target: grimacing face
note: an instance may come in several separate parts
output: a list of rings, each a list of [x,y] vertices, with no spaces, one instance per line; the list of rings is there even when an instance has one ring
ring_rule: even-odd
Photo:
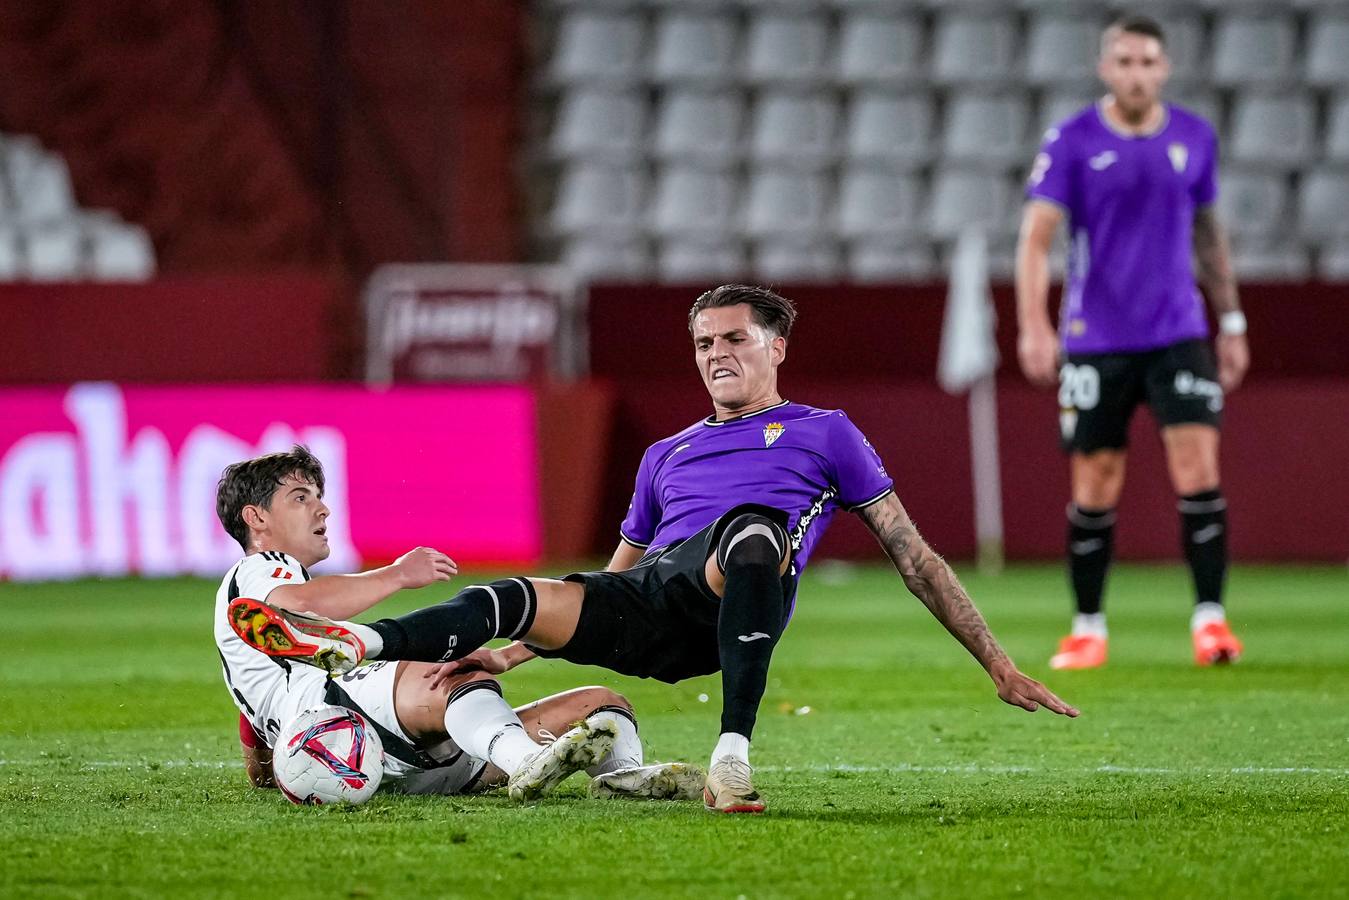
[[[1108,88],[1120,110],[1128,118],[1144,117],[1160,99],[1161,90],[1170,75],[1169,60],[1160,41],[1150,36],[1121,31],[1106,37],[1098,65],[1098,74]]]
[[[704,309],[695,316],[692,327],[696,365],[718,412],[751,411],[776,399],[776,369],[785,358],[786,340],[755,321],[752,308],[747,303]]]
[[[276,550],[287,554],[308,567],[327,558],[330,552],[326,531],[326,521],[330,513],[316,486],[289,474],[271,496],[269,508],[251,505],[244,508],[244,520],[250,526],[255,547],[260,550]]]

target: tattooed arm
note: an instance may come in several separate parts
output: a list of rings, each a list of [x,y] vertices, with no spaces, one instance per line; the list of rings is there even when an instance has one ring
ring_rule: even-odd
[[[1220,324],[1220,332],[1215,344],[1219,367],[1219,380],[1225,391],[1232,391],[1238,387],[1249,366],[1249,351],[1236,283],[1231,267],[1230,250],[1225,232],[1218,220],[1214,207],[1208,206],[1196,211],[1193,222],[1193,247],[1197,268],[1196,276]],[[1225,316],[1232,316],[1240,325],[1227,326]]]
[[[896,495],[892,493],[859,511],[860,516],[875,535],[901,576],[906,586],[987,671],[1004,702],[1033,712],[1040,706],[1073,718],[1079,713],[1038,682],[1019,672],[988,629],[987,624],[948,565],[922,539]]]

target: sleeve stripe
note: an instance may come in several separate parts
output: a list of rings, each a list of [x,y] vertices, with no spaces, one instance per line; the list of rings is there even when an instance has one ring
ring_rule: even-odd
[[[875,503],[880,501],[893,492],[893,483],[880,493],[869,499],[856,504],[845,507],[848,512],[856,512]]]
[[[622,540],[639,549],[646,549],[651,545],[648,543],[641,543],[629,537],[620,530],[620,536]]]

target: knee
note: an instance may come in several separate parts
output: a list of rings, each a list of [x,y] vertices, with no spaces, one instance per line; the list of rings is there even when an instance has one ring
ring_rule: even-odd
[[[632,714],[633,708],[629,700],[622,694],[607,687],[595,685],[581,688],[578,691],[580,701],[588,711],[586,715],[596,710],[607,707],[620,709]]]
[[[718,544],[717,555],[718,567],[724,572],[730,567],[736,565],[764,565],[778,567],[788,558],[790,550],[789,536],[781,524],[763,515],[748,513],[737,517],[727,526]]]

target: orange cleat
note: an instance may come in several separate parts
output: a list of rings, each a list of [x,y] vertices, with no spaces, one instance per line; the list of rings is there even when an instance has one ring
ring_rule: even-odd
[[[1239,660],[1243,647],[1225,621],[1213,621],[1192,632],[1192,636],[1196,665],[1203,666],[1233,663]]]
[[[1107,660],[1107,638],[1094,635],[1070,635],[1060,641],[1058,652],[1049,660],[1052,669],[1087,669],[1102,666]]]
[[[251,598],[237,598],[229,604],[227,612],[230,626],[237,636],[251,647],[271,657],[299,662],[323,669],[331,674],[343,674],[355,668],[364,658],[366,646],[345,624],[315,615],[287,610]]]

